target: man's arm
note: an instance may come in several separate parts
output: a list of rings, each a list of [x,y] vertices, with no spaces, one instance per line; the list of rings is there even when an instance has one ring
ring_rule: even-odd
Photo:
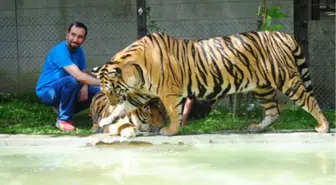
[[[85,101],[88,99],[88,86],[87,84],[83,84],[78,96],[79,96],[78,99],[80,102]],[[88,74],[88,70],[87,69],[85,69],[83,70],[81,71],[85,73]]]
[[[73,65],[65,66],[64,68],[67,72],[75,78],[75,79],[83,84],[92,85],[100,85],[100,80],[91,76],[83,71],[85,71],[86,70],[81,71],[75,64],[71,64]]]
[[[84,69],[81,71],[87,74],[90,72],[86,69]]]
[[[182,127],[185,127],[187,124],[187,120],[193,104],[195,100],[194,99],[193,97],[188,97],[190,98],[187,98],[186,102],[185,102],[183,111],[182,116]]]

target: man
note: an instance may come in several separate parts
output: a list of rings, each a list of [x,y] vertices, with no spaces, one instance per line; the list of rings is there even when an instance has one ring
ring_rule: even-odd
[[[182,127],[185,127],[187,125],[187,121],[194,102],[195,101],[194,98],[190,97],[188,98],[187,98],[184,104],[184,106],[182,114]]]
[[[57,109],[58,115],[56,123],[56,127],[64,131],[73,131],[75,128],[71,121],[72,116],[76,113],[88,108],[93,96],[100,91],[99,80],[89,75],[87,70],[85,57],[83,51],[80,47],[85,41],[87,33],[87,28],[83,23],[75,22],[70,25],[66,33],[66,39],[53,47],[46,58],[43,69],[36,86],[36,94],[44,104],[50,105]]]
[[[204,101],[197,100],[193,97],[188,97],[185,102],[182,114],[182,127],[184,127],[187,125],[187,121],[189,117],[192,120],[202,119],[207,117],[211,111],[211,107],[214,102],[210,101],[208,101],[202,100]]]

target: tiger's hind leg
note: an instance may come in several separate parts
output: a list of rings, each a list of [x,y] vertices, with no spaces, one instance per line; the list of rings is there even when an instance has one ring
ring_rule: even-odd
[[[291,79],[286,83],[284,85],[281,90],[281,91],[298,105],[303,108],[303,109],[309,113],[317,120],[318,124],[315,128],[316,131],[322,133],[329,132],[329,123],[325,116],[321,110],[317,102],[317,101],[310,92],[308,92],[300,78],[298,76]]]
[[[274,122],[278,117],[280,115],[278,107],[278,103],[275,99],[276,94],[276,90],[271,87],[267,86],[263,86],[265,87],[258,87],[253,90],[253,93],[255,97],[260,103],[263,109],[264,113],[264,118],[261,123],[257,124],[252,124],[248,127],[248,131],[253,132],[261,132],[268,128],[268,127],[274,123]]]

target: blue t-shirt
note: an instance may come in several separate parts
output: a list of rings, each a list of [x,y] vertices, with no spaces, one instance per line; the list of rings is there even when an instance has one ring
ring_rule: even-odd
[[[70,75],[67,71],[65,71],[63,67],[68,66],[73,64],[77,65],[80,70],[82,70],[86,69],[86,63],[84,54],[83,50],[79,47],[72,51],[69,50],[66,44],[66,41],[62,41],[51,49],[51,50],[46,58],[42,71],[36,86],[36,93],[38,94],[43,91],[43,87],[48,87],[49,85],[63,77]]]

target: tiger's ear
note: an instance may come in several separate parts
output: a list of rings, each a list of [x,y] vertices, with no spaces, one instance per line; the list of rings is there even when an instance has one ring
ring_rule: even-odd
[[[143,107],[143,111],[146,113],[151,114],[151,106],[150,105],[146,105],[144,106]]]
[[[93,67],[90,71],[90,72],[93,76],[98,77],[99,74],[103,66],[95,66],[97,67]]]

